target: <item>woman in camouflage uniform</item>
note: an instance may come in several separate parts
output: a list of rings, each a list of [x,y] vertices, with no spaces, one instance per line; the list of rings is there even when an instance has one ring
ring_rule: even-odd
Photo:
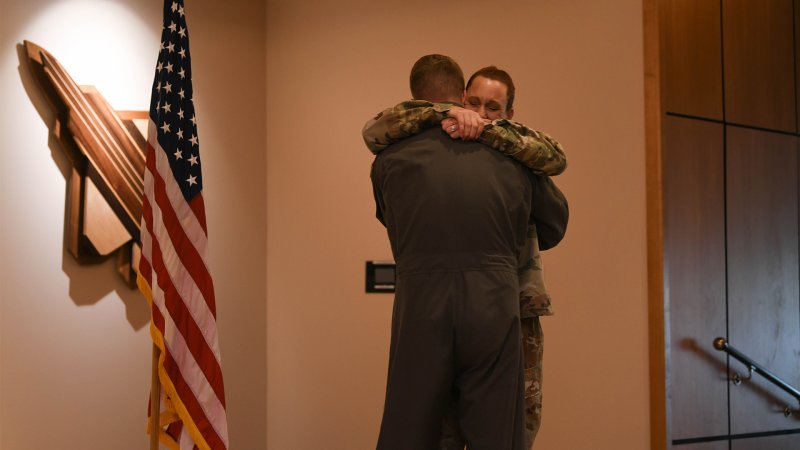
[[[510,120],[513,114],[514,85],[507,73],[493,66],[476,71],[469,80],[464,97],[466,108],[479,114],[482,120],[483,130],[468,136],[462,136],[461,131],[465,120],[475,120],[473,116],[456,105],[415,100],[403,102],[380,113],[366,124],[363,130],[363,137],[370,151],[377,154],[391,144],[438,124],[453,138],[468,139],[477,135],[478,141],[517,160],[539,176],[553,176],[561,174],[566,168],[566,157],[560,144],[548,135]],[[525,254],[520,255],[519,275],[520,295],[520,314],[525,374],[525,436],[527,448],[531,448],[541,423],[543,335],[539,317],[553,314],[549,295],[544,284],[538,233],[535,224],[530,224]],[[452,412],[444,420],[440,444],[440,450],[461,450],[465,447]],[[547,242],[542,251],[554,246],[558,242]]]

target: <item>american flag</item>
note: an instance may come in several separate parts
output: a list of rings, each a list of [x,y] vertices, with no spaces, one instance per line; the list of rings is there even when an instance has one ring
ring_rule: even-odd
[[[171,448],[188,449],[228,449],[228,439],[225,399],[216,324],[216,310],[213,286],[206,259],[207,231],[202,189],[201,165],[192,91],[189,43],[183,1],[166,0],[164,6],[164,23],[150,106],[141,231],[142,254],[139,266],[138,285],[149,301],[152,312],[150,330],[155,345],[159,347],[158,375],[161,385],[160,417],[162,426],[159,439]]]

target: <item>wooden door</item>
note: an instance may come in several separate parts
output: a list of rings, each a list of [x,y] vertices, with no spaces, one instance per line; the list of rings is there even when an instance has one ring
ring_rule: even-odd
[[[666,426],[664,446],[682,450],[800,449],[800,403],[758,374],[738,385],[730,381],[733,374],[747,376],[747,367],[712,348],[714,337],[725,337],[730,344],[795,387],[800,386],[800,182],[798,95],[800,91],[800,0],[659,0],[660,48],[660,170],[655,176],[660,182],[663,220],[655,233],[662,240],[663,290]],[[794,412],[788,418],[784,413],[787,406]]]

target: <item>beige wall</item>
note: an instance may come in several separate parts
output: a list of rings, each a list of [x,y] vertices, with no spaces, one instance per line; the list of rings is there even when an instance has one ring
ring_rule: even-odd
[[[555,135],[566,147],[571,166],[557,181],[571,201],[571,225],[564,243],[545,255],[546,274],[558,314],[543,321],[546,332],[544,422],[536,448],[546,450],[581,449],[643,449],[649,446],[647,340],[642,18],[642,3],[636,0],[508,1],[502,9],[490,3],[473,0],[459,2],[277,1],[268,2],[267,14],[268,282],[268,441],[270,449],[356,449],[373,448],[382,410],[392,298],[388,295],[363,294],[365,260],[391,258],[384,230],[375,219],[368,173],[371,159],[360,139],[360,127],[374,112],[408,97],[407,74],[416,57],[434,52],[452,55],[468,73],[491,63],[509,70],[518,86],[515,118]]]
[[[147,328],[148,312],[143,296],[119,282],[111,262],[96,266],[79,266],[64,249],[65,162],[49,137],[40,97],[19,66],[16,44],[27,38],[51,51],[80,84],[95,84],[116,109],[147,109],[160,35],[162,0],[86,1],[33,0],[24,2],[0,0],[0,135],[4,136],[0,156],[0,425],[0,448],[9,450],[70,449],[144,449],[149,441],[144,433],[149,386],[151,346]],[[219,328],[232,448],[257,449],[266,448],[266,267],[265,112],[265,4],[256,0],[237,1],[235,9],[210,0],[192,0],[186,8],[192,40],[195,98],[204,165],[205,193],[210,235],[209,250],[218,303]]]

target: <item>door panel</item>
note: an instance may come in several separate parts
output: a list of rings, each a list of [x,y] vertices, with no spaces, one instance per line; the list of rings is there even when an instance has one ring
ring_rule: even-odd
[[[795,51],[794,55],[795,59],[795,79],[796,83],[795,100],[796,104],[800,99],[797,94],[800,93],[800,69],[800,51],[797,50],[800,49],[800,0],[794,0],[794,10],[795,14],[794,21]],[[797,107],[796,109],[796,115],[797,125],[796,132],[800,133],[800,114],[797,114]]]
[[[796,80],[794,74],[793,0],[723,0],[723,17],[724,87],[726,118],[727,122],[790,132],[796,132],[795,92]]]
[[[795,387],[800,381],[800,304],[798,297],[798,218],[797,137],[728,126],[727,143],[727,226],[729,318],[730,344]],[[798,427],[795,420],[785,418],[782,412],[785,405],[797,405],[795,400],[757,374],[752,379],[737,386],[731,386],[731,433],[736,434]],[[731,359],[731,372],[747,373],[744,365]]]
[[[672,414],[670,418],[674,439],[727,434],[727,394],[725,357],[713,351],[710,346],[714,338],[725,334],[725,280],[723,127],[719,124],[676,117],[665,117],[664,152],[664,233],[665,269],[669,290],[666,300],[669,309],[670,351],[669,379]]]
[[[744,365],[711,348],[713,339],[718,335],[793,386],[800,388],[800,269],[798,248],[800,187],[800,104],[800,0],[657,0],[661,66],[660,147],[655,151],[662,166],[651,167],[647,179],[661,185],[663,222],[650,228],[649,237],[663,242],[663,259],[651,268],[663,269],[665,361],[654,360],[655,377],[664,376],[666,404],[668,442],[800,429],[800,416],[783,417],[786,404],[797,410],[797,401],[758,375],[736,387],[728,379],[732,373],[747,374]],[[680,450],[767,449],[800,448],[799,434],[670,446]],[[662,410],[653,413],[655,430],[660,432]],[[660,328],[660,316],[653,323]]]
[[[800,449],[800,434],[792,434],[794,435],[774,436],[757,438],[732,440],[731,450],[795,450]]]
[[[664,98],[666,111],[695,116],[722,120],[722,46],[720,36],[720,0],[667,0],[663,5],[662,14],[665,28],[664,43],[665,73],[664,77],[666,94]]]

